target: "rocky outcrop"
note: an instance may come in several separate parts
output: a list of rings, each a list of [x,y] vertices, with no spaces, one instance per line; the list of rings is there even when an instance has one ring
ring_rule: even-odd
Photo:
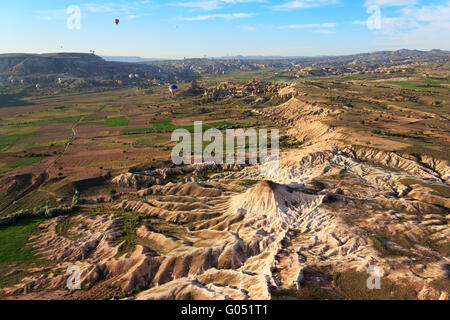
[[[275,94],[283,87],[287,85],[283,84],[274,84],[265,82],[251,81],[253,82],[242,83],[244,84],[236,83],[232,83],[226,82],[219,85],[215,87],[205,89],[204,96],[210,98],[238,97],[242,97],[252,95]]]
[[[113,179],[112,182],[123,187],[132,187],[136,188],[141,186],[150,184],[153,185],[157,184],[161,184],[162,182],[161,178],[156,177],[148,175],[130,173],[126,173],[118,176]]]

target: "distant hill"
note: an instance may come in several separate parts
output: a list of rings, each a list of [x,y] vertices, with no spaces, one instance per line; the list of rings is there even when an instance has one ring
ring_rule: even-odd
[[[302,68],[313,68],[317,70],[311,72],[307,71],[306,75],[316,75],[331,74],[320,69],[324,67],[338,69],[335,74],[339,74],[370,71],[382,67],[393,67],[418,63],[430,62],[443,64],[450,62],[450,52],[439,50],[424,51],[403,49],[396,51],[383,51],[341,56],[301,57],[257,57],[246,57],[240,56],[209,59],[192,59],[170,60],[148,59],[137,57],[101,57],[96,55],[83,53],[24,54],[20,53],[13,54],[0,54],[0,80],[17,79],[27,79],[43,81],[55,81],[55,77],[76,78],[81,78],[89,80],[127,80],[130,73],[141,75],[139,79],[157,80],[158,83],[166,83],[181,80],[189,81],[203,74],[223,74],[235,71],[246,71],[268,69],[290,70],[295,67],[297,76],[303,74]]]
[[[376,59],[389,57],[390,58],[398,58],[413,57],[415,58],[427,56],[437,56],[448,55],[450,52],[436,49],[435,50],[427,51],[414,50],[402,49],[403,50],[391,51],[382,51],[367,53],[352,54],[348,55],[332,56],[267,56],[246,56],[240,55],[230,56],[214,57],[210,59],[219,60],[304,60],[321,60],[325,59],[330,61],[335,60],[342,58],[346,58],[351,59],[359,58],[363,59],[374,58]]]
[[[247,56],[238,55],[234,56],[229,56],[215,57],[211,59],[228,60],[236,60],[234,59],[243,60],[274,60],[293,59],[306,58],[306,56]]]
[[[100,80],[118,80],[127,79],[130,73],[138,74],[143,78],[153,79],[175,77],[180,76],[176,70],[164,71],[160,67],[148,64],[129,63],[123,62],[107,61],[101,57],[96,55],[83,53],[55,53],[51,54],[0,54],[0,78],[4,80],[13,78],[22,79],[42,79],[44,82],[46,78],[62,77],[91,79]],[[186,76],[184,71],[183,76]]]
[[[150,58],[144,58],[137,56],[101,56],[104,60],[109,61],[121,62],[134,63],[148,62],[155,61],[161,61],[166,59]]]

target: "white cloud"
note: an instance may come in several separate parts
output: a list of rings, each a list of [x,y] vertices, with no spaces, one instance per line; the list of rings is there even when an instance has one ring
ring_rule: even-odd
[[[445,40],[445,34],[450,34],[450,22],[440,21],[422,26],[405,33],[392,35],[389,37],[377,39],[382,42],[385,46],[389,46],[393,49],[407,48],[411,48],[423,50],[439,49],[446,50],[450,50],[450,42]]]
[[[280,10],[297,9],[301,9],[319,7],[336,4],[337,3],[339,3],[339,0],[295,0],[279,5],[275,6],[272,8]]]
[[[382,15],[381,20],[381,29],[373,32],[378,37],[377,41],[389,46],[391,49],[400,48],[412,48],[426,50],[436,48],[448,50],[450,47],[450,43],[445,35],[450,34],[450,0],[441,5],[429,5],[417,6],[417,1],[407,0],[396,0],[392,1],[382,0],[367,0],[365,5],[404,6],[397,11],[398,15],[389,17]],[[353,23],[363,25],[367,22],[358,20]]]
[[[410,17],[419,21],[427,22],[446,21],[450,21],[450,0],[444,5],[428,5],[417,9],[409,8],[404,8],[402,11],[403,15]]]
[[[221,18],[227,20],[239,19],[251,17],[252,15],[253,14],[243,13],[236,13],[232,14],[221,14],[201,15],[199,16],[182,18],[183,20],[190,21],[203,21],[213,19]]]
[[[224,8],[227,5],[233,5],[241,3],[253,3],[257,2],[259,3],[266,2],[266,0],[198,0],[196,1],[186,1],[174,3],[173,5],[177,6],[193,8],[205,10],[215,10]]]
[[[143,6],[147,6],[151,4],[151,0],[142,0],[140,1],[130,1],[126,3],[88,3],[80,5],[81,13],[85,12],[99,14],[112,14],[125,15],[131,19],[137,18],[139,13]],[[38,19],[43,20],[60,20],[67,19],[68,15],[67,14],[66,9],[59,9],[55,10],[38,10],[36,13]]]
[[[409,6],[416,5],[418,1],[416,0],[366,0],[364,6],[370,6],[374,5],[379,6]]]
[[[62,20],[67,18],[67,15],[66,10],[40,10],[36,12],[38,19],[47,21],[56,20]]]
[[[279,27],[279,29],[302,29],[321,28],[334,28],[338,25],[335,23],[325,23],[321,24],[296,24],[284,26]]]
[[[139,9],[138,8],[140,3],[136,2],[132,2],[128,3],[107,3],[103,4],[95,3],[89,3],[82,6],[82,9],[88,12],[97,13],[108,13],[108,14],[112,13],[121,14],[119,13],[127,14],[131,14],[135,12]]]

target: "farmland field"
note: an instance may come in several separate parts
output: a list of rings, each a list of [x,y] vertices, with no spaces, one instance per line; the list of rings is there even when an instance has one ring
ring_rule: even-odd
[[[450,113],[449,72],[438,55],[435,64],[421,63],[399,67],[390,59],[381,58],[383,62],[357,64],[353,58],[343,67],[339,65],[341,57],[327,65],[295,61],[228,61],[158,62],[138,67],[179,68],[184,72],[171,74],[180,88],[173,97],[167,89],[167,79],[129,79],[127,71],[122,80],[68,80],[77,85],[49,86],[40,90],[0,83],[3,104],[0,108],[0,298],[38,294],[45,298],[83,299],[166,298],[186,299],[199,292],[209,298],[211,293],[263,299],[395,299],[439,298],[447,293],[448,281],[444,274],[448,256]],[[201,121],[203,133],[214,128],[223,134],[232,129],[239,130],[241,145],[233,144],[230,153],[248,155],[261,150],[261,135],[254,139],[244,135],[263,129],[269,129],[267,147],[281,146],[276,164],[232,163],[220,163],[221,159],[199,164],[175,164],[171,156],[179,141],[172,141],[172,133],[178,128],[194,134],[194,124]],[[69,292],[64,287],[67,265],[73,263],[88,267],[95,282],[85,281],[83,290]],[[390,272],[383,281],[383,289],[375,292],[367,289],[365,268],[373,260]],[[221,157],[230,143],[225,139],[212,153]],[[184,63],[202,66],[193,79]],[[203,136],[202,151],[211,151],[212,141]],[[183,152],[194,154],[194,136]],[[213,71],[235,63],[240,67],[231,70]],[[28,293],[23,287],[35,285],[37,277],[41,283]],[[279,130],[279,141],[270,139],[277,136],[273,130]],[[278,287],[273,287],[267,280],[269,276]],[[214,144],[222,139],[213,136]]]
[[[106,127],[119,127],[128,126],[129,122],[129,121],[126,117],[122,116],[118,116],[120,117],[108,117],[106,120]]]

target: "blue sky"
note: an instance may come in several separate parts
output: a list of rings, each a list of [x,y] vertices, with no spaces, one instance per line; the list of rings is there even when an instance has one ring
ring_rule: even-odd
[[[427,50],[436,48],[450,51],[450,1],[444,0],[253,0],[139,0],[134,1],[110,0],[103,1],[97,0],[15,0],[0,2],[0,53],[19,52],[39,53],[56,52],[88,52],[94,49],[98,55],[135,56],[154,58],[212,57],[230,55],[255,55],[300,56],[333,55],[405,48]],[[81,15],[80,29],[68,29],[67,24],[68,17],[67,8],[71,5],[79,6]],[[114,25],[115,17],[121,20],[119,26]]]

